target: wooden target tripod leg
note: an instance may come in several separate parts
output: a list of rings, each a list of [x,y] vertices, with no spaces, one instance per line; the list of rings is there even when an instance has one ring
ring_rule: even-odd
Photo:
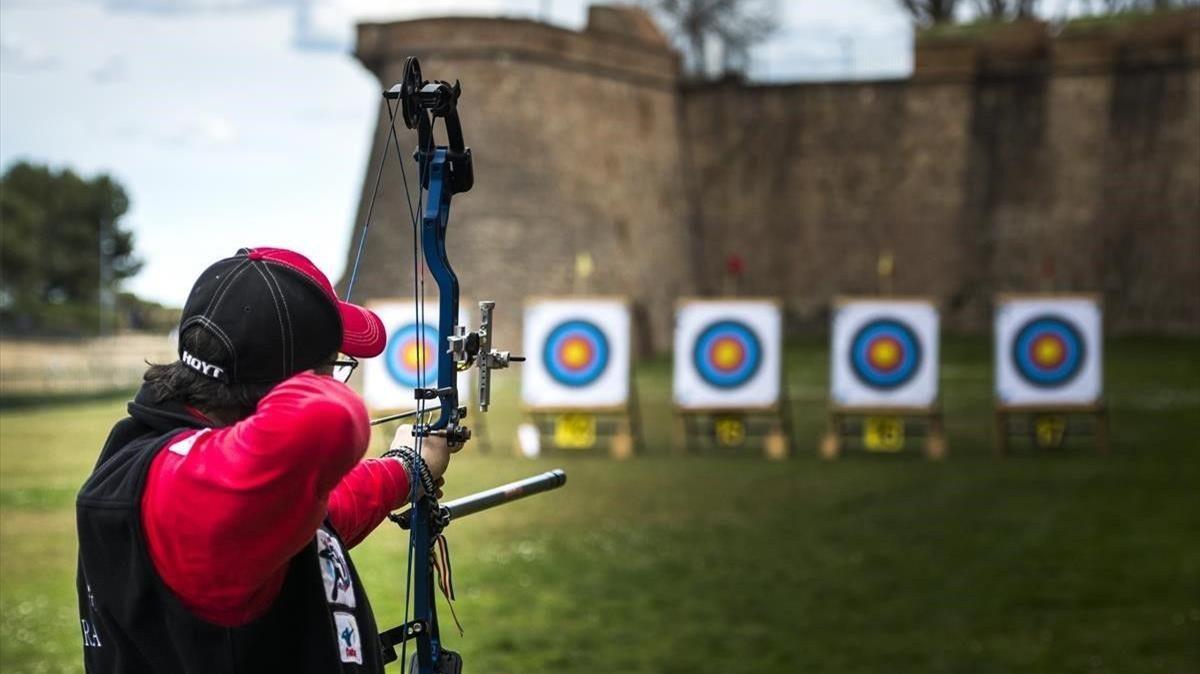
[[[764,447],[766,458],[773,460],[786,460],[791,454],[792,444],[794,440],[794,426],[790,398],[788,394],[786,382],[780,384],[779,400],[777,414],[771,430],[765,438]]]
[[[789,436],[785,431],[786,425],[781,417],[777,417],[772,425],[770,429],[764,438],[764,452],[767,459],[774,460],[786,460],[790,453],[789,440]]]
[[[1007,447],[1008,439],[1007,416],[1003,410],[999,409],[995,410],[994,425],[994,444],[993,449],[995,454],[1002,456],[1007,454],[1008,446]]]
[[[819,447],[819,453],[822,458],[828,460],[832,460],[838,458],[841,450],[841,440],[840,417],[836,412],[831,410],[828,417],[827,429],[821,440]]]
[[[685,413],[677,409],[674,416],[674,431],[672,437],[672,445],[673,453],[680,455],[687,453],[689,437],[688,436],[688,430],[689,426],[685,417]]]
[[[946,457],[947,447],[942,417],[940,410],[930,412],[924,448],[926,457],[931,460],[940,460]]]
[[[1103,405],[1098,408],[1093,417],[1094,431],[1098,452],[1103,455],[1110,454],[1110,445],[1109,422],[1108,407]]]
[[[623,460],[631,458],[634,453],[634,441],[631,429],[632,423],[629,416],[625,415],[620,418],[617,422],[617,429],[611,440],[610,449],[610,454],[614,459]]]

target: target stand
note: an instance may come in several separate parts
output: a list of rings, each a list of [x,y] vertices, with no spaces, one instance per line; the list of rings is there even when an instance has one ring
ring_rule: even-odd
[[[756,409],[676,409],[676,426],[674,450],[678,453],[730,454],[743,452],[748,449],[759,448],[767,459],[784,460],[790,457],[793,428],[789,405],[783,400],[780,405]]]
[[[518,453],[529,457],[548,454],[607,455],[620,459],[630,458],[639,447],[640,428],[637,397],[631,367],[631,316],[628,298],[606,296],[539,297],[527,300],[525,322],[525,350],[528,358],[522,380],[522,409],[525,419],[518,430],[516,446]]]
[[[935,303],[928,297],[901,298],[890,297],[844,297],[835,299],[832,317],[830,399],[827,426],[819,444],[819,454],[826,459],[838,458],[847,444],[859,440],[855,444],[872,453],[897,453],[909,447],[909,437],[921,437],[923,452],[929,459],[942,459],[947,450],[938,386],[939,316]]]
[[[1103,404],[1085,405],[1046,405],[1026,406],[998,404],[995,413],[995,452],[1002,456],[1009,453],[1011,437],[1027,437],[1032,446],[1041,450],[1057,450],[1065,447],[1069,439],[1082,436],[1092,438],[1098,452],[1107,455],[1110,450],[1109,425],[1107,406]]]
[[[847,445],[858,446],[869,452],[884,454],[898,453],[908,448],[910,438],[920,437],[923,454],[930,459],[939,460],[945,457],[947,450],[942,414],[940,406],[904,408],[896,407],[879,408],[847,407],[831,406],[828,413],[827,429],[821,440],[819,451],[822,458],[829,460],[838,458]]]
[[[998,455],[1008,454],[1012,437],[1028,437],[1032,446],[1045,450],[1061,449],[1074,436],[1090,437],[1102,455],[1109,452],[1109,428],[1107,407],[1103,399],[1101,370],[1102,328],[1100,296],[1092,293],[1053,294],[1001,294],[996,297],[995,337],[996,396],[994,449]]]
[[[631,404],[623,407],[586,409],[576,408],[525,408],[524,413],[526,421],[518,430],[516,451],[526,457],[571,454],[583,456],[609,456],[615,459],[630,459],[640,448],[641,427],[636,410],[636,398],[631,387]]]
[[[672,388],[675,414],[674,450],[678,453],[687,451],[732,454],[760,449],[768,459],[787,459],[791,449],[792,424],[782,376],[782,304],[775,298],[728,297],[724,298],[681,298],[676,305],[676,324]]]

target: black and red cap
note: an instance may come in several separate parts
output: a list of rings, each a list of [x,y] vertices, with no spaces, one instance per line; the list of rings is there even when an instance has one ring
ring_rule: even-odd
[[[355,357],[373,357],[382,352],[386,343],[386,332],[379,317],[363,307],[339,300],[328,278],[305,256],[290,250],[275,248],[242,249],[234,256],[220,260],[204,271],[194,285],[184,308],[180,325],[180,358],[186,365],[212,378],[231,383],[273,383],[327,362],[336,351]],[[182,336],[190,330],[205,330],[224,346],[219,356],[202,359],[185,351]]]

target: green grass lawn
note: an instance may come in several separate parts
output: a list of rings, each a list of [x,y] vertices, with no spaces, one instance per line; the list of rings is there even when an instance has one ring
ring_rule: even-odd
[[[828,353],[815,342],[788,349],[789,387],[795,410],[797,451],[792,461],[770,464],[751,451],[745,458],[670,455],[669,362],[640,366],[637,380],[646,428],[646,455],[628,463],[577,456],[518,461],[507,452],[516,420],[516,375],[506,378],[488,427],[494,447],[490,456],[466,451],[452,463],[447,495],[456,496],[561,465],[570,474],[566,488],[456,522],[449,532],[465,637],[458,637],[445,610],[443,630],[470,672],[688,673],[693,672],[1041,672],[1200,673],[1200,342],[1148,339],[1112,342],[1106,355],[1107,387],[1112,408],[1113,454],[1102,458],[1081,442],[1055,452],[1034,452],[1021,440],[1007,459],[991,456],[991,367],[985,341],[952,341],[944,346],[943,381],[950,454],[943,463],[929,463],[916,452],[877,457],[852,450],[836,463],[817,460],[814,450],[822,422]],[[123,403],[114,399],[1,411],[0,425],[0,672],[79,672],[80,636],[75,608],[73,496]],[[406,533],[382,528],[354,552],[382,626],[401,620]]]

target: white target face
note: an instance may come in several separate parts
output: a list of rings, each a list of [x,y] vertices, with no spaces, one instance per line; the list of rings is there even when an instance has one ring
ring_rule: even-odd
[[[841,407],[929,407],[935,403],[938,395],[939,317],[937,310],[930,302],[918,300],[864,299],[839,301],[834,308],[831,356],[831,394],[834,404]]]
[[[384,352],[377,357],[363,361],[363,394],[368,407],[381,410],[404,410],[415,409],[418,402],[413,393],[416,387],[436,387],[438,372],[438,304],[434,301],[426,302],[420,326],[414,304],[410,301],[379,301],[368,305],[381,319],[389,336]],[[470,401],[470,373],[464,372],[457,376],[460,405],[468,405]],[[460,306],[459,325],[468,326],[467,314]],[[426,407],[436,407],[436,401],[423,401]]]
[[[1013,406],[1046,404],[1089,405],[1098,402],[1102,393],[1102,319],[1098,301],[1091,297],[1003,297],[997,302],[995,320],[995,352],[996,394],[1000,403]]]
[[[527,360],[522,366],[522,401],[530,407],[595,409],[625,406],[628,397],[630,369],[630,317],[626,300],[618,298],[565,298],[534,300],[525,309],[524,354]]]
[[[686,409],[761,408],[775,405],[779,399],[781,380],[781,361],[782,323],[778,303],[767,300],[690,300],[681,304],[677,312],[674,346],[673,394],[677,405]]]

